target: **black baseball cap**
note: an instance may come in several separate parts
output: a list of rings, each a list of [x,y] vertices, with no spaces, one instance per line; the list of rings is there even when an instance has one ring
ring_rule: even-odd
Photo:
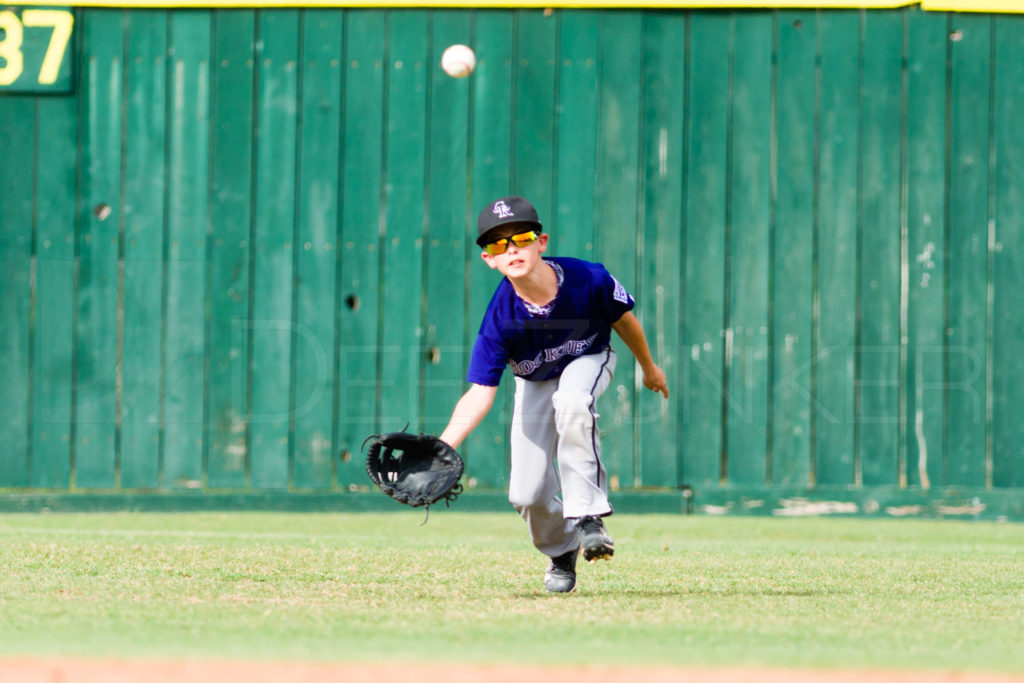
[[[489,234],[497,228],[512,224],[525,224],[539,232],[543,229],[536,210],[528,200],[518,196],[511,196],[496,200],[487,205],[480,213],[478,217],[478,237],[476,241],[478,246],[485,247],[489,240]]]

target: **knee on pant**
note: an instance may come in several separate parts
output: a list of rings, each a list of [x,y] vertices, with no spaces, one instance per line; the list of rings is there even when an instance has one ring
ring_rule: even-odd
[[[555,412],[556,423],[560,425],[567,424],[577,421],[591,419],[591,408],[594,398],[589,392],[571,391],[556,391],[552,399]]]
[[[528,488],[510,489],[508,499],[511,505],[517,510],[522,512],[531,508],[547,506],[547,502],[542,495],[542,490],[538,487],[533,488]]]
[[[521,511],[527,508],[546,505],[552,494],[551,489],[551,484],[546,480],[544,471],[530,471],[520,467],[513,466],[509,484],[508,499],[512,506]]]

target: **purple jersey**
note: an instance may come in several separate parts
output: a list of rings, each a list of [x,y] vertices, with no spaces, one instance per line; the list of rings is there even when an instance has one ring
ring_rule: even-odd
[[[485,312],[470,360],[467,379],[471,383],[497,387],[505,366],[509,366],[514,374],[527,380],[540,381],[556,378],[571,361],[582,355],[600,353],[610,344],[611,325],[634,307],[634,300],[620,283],[600,264],[572,258],[551,258],[543,260],[561,271],[560,283],[555,300],[543,309],[528,306],[516,293],[507,278],[501,281]]]

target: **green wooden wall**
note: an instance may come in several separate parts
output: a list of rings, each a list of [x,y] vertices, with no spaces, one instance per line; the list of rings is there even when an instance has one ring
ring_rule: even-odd
[[[471,243],[478,208],[497,196],[517,192],[533,199],[553,237],[551,253],[602,261],[634,294],[652,347],[671,380],[670,402],[642,390],[626,349],[600,409],[607,462],[615,487],[863,486],[1008,488],[1024,486],[1024,183],[1024,17],[892,11],[773,11],[141,10],[77,9],[74,94],[0,95],[0,486],[63,489],[348,489],[367,485],[359,446],[369,433],[403,427],[439,432],[463,387],[464,368],[481,314],[497,281]],[[508,377],[496,407],[464,447],[470,486],[502,487],[507,479]],[[450,79],[437,67],[443,48],[458,41],[475,46],[480,66],[468,80]]]

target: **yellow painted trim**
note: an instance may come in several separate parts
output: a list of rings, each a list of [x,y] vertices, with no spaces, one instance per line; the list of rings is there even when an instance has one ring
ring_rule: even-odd
[[[931,11],[985,12],[1002,13],[1024,13],[1024,0],[922,0],[922,8]]]
[[[61,6],[140,8],[290,8],[357,7],[402,8],[406,7],[471,8],[549,8],[634,9],[696,9],[700,8],[763,9],[817,8],[832,9],[889,9],[919,4],[919,0],[633,0],[479,0],[472,2],[465,0],[137,0],[133,1],[103,0],[56,0]],[[55,5],[54,0],[16,0],[15,5]],[[1014,4],[1014,0],[989,0],[989,4],[1000,3]],[[970,0],[958,0],[962,3]]]
[[[18,0],[12,4],[24,6],[59,4],[63,6],[125,8],[284,8],[366,7],[389,8],[428,7],[443,8],[500,8],[625,9],[693,9],[706,8],[745,9],[768,8],[779,9],[802,8],[844,9],[889,9],[920,4],[922,9],[932,11],[1011,13],[1024,13],[1024,0],[579,0],[457,0],[134,0],[64,0]]]

